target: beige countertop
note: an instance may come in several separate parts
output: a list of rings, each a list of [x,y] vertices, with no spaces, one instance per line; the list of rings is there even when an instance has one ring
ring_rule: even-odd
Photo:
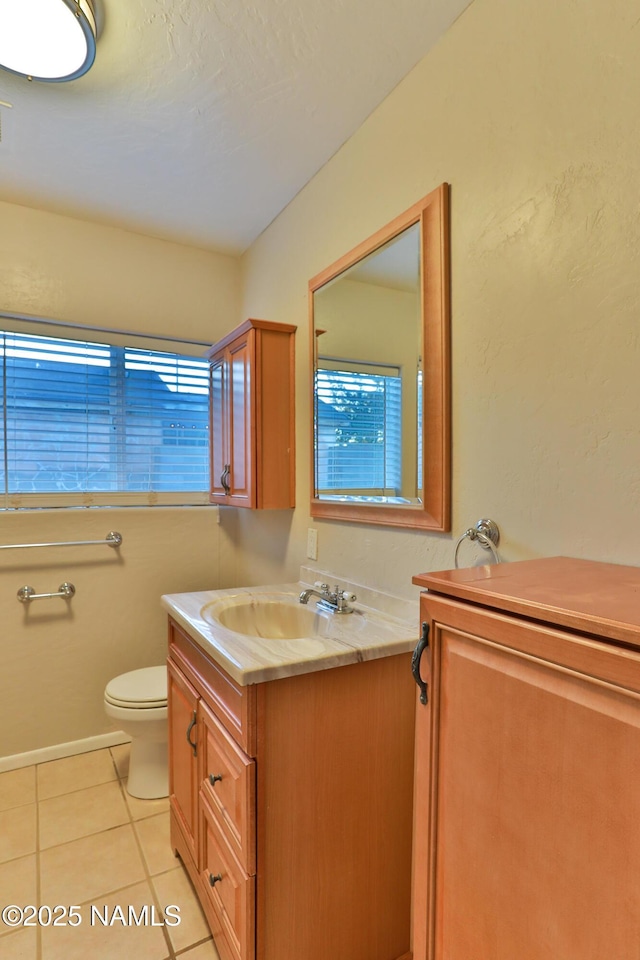
[[[221,609],[238,604],[285,603],[299,606],[298,594],[310,584],[299,582],[293,583],[165,595],[161,599],[162,606],[206,654],[218,664],[241,686],[325,669],[411,651],[417,642],[419,632],[417,605],[406,602],[407,619],[390,614],[384,609],[403,610],[404,605],[395,598],[387,598],[367,590],[364,597],[370,602],[380,596],[382,609],[355,602],[353,614],[318,614],[318,635],[288,639],[273,639],[239,633],[224,626],[215,617]],[[307,610],[316,612],[316,597],[308,601]]]

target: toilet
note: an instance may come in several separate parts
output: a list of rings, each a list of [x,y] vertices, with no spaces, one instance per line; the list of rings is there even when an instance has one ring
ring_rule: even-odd
[[[115,722],[117,726],[132,738],[127,790],[131,796],[143,799],[159,798],[168,796],[168,740],[167,673],[166,666],[156,666],[136,670],[117,676],[108,683],[104,692],[104,705],[106,714]]]

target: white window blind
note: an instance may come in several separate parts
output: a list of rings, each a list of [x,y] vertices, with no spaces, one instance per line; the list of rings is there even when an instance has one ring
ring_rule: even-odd
[[[392,496],[400,493],[401,483],[401,378],[399,374],[389,375],[351,369],[318,369],[316,373],[316,480],[319,492],[344,492]],[[348,367],[356,367],[351,360]]]
[[[0,332],[2,409],[0,442],[3,454],[0,473],[5,508],[62,505],[109,505],[208,502],[208,361],[197,357],[130,346],[4,331]]]

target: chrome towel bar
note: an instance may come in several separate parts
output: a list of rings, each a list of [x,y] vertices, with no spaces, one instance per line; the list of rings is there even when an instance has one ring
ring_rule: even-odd
[[[7,549],[16,549],[42,547],[83,546],[88,545],[100,545],[105,544],[111,547],[116,548],[120,546],[122,542],[122,535],[118,532],[110,531],[104,540],[89,540],[61,542],[14,544],[8,544],[0,545],[0,550]]]
[[[57,592],[37,594],[32,586],[26,585],[20,588],[17,592],[17,599],[22,603],[28,603],[33,600],[57,597],[62,597],[65,599],[71,599],[74,595],[76,591],[74,584],[65,581],[59,587]]]

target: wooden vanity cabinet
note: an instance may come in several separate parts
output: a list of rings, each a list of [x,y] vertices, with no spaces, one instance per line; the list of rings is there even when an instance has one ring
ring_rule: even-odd
[[[170,618],[169,677],[171,843],[189,873],[210,926],[221,960],[402,960],[409,960],[411,881],[414,701],[408,653],[242,687],[236,683]],[[195,709],[196,725],[189,730]]]
[[[197,715],[199,699],[198,693],[180,670],[169,659],[168,664],[168,711],[170,768],[171,776],[170,784],[171,804],[175,814],[179,818],[181,833],[190,855],[195,858],[197,854],[196,846],[198,798],[197,759]]]
[[[255,960],[255,760],[256,746],[255,737],[256,687],[241,687],[205,655],[180,626],[169,619],[169,750],[171,843],[187,868],[214,936],[221,960]]]
[[[413,929],[414,960],[601,960],[602,956],[623,960],[638,958],[640,922],[640,779],[640,569],[562,558],[552,558],[419,576],[413,581],[429,589],[421,598],[421,617],[429,626],[429,648],[422,654],[421,676],[428,686],[428,704],[418,702],[417,719]]]
[[[212,347],[208,355],[210,363],[210,500],[215,503],[258,509],[288,508],[295,506],[295,450],[294,395],[295,385],[294,342],[295,326],[249,319]]]

